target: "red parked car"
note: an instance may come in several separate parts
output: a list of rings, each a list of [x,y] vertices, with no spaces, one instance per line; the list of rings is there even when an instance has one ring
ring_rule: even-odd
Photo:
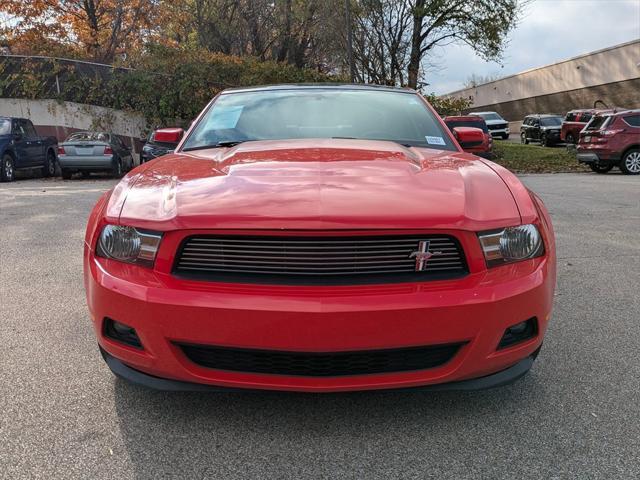
[[[541,200],[504,168],[465,152],[424,98],[414,91],[386,87],[346,86],[285,86],[226,90],[213,100],[185,134],[175,152],[147,162],[126,175],[118,185],[100,198],[89,218],[84,249],[84,278],[88,304],[102,354],[114,374],[150,387],[179,390],[205,390],[225,388],[290,390],[320,392],[416,387],[467,390],[503,385],[527,373],[539,352],[551,313],[556,276],[554,236],[549,216]],[[462,142],[478,139],[478,129],[454,129]]]
[[[561,140],[570,144],[577,144],[579,139],[580,133],[594,115],[599,114],[614,113],[615,109],[578,109],[567,112],[562,123],[561,132]]]
[[[493,144],[492,136],[489,132],[486,122],[481,116],[446,116],[444,121],[448,128],[453,132],[454,128],[459,127],[464,127],[477,128],[481,129],[483,133],[483,137],[480,143],[476,142],[472,142],[467,145],[461,145],[464,151],[486,158],[491,159]]]
[[[589,165],[592,170],[598,173],[606,173],[617,165],[623,173],[634,175],[640,174],[640,109],[612,113],[595,115],[582,132],[577,149],[577,155],[578,161]]]
[[[578,141],[580,132],[589,121],[597,110],[591,109],[578,109],[567,112],[562,123],[560,137],[562,141],[571,144],[576,144]]]

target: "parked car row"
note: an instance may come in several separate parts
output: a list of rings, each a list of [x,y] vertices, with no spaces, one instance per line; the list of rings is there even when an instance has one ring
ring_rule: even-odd
[[[58,164],[63,179],[70,179],[76,172],[86,177],[95,172],[108,173],[117,178],[121,177],[136,165],[132,151],[119,136],[111,132],[99,131],[82,131],[73,133],[60,145],[55,137],[40,136],[29,119],[0,116],[0,181],[9,182],[14,180],[17,171],[35,170],[40,169],[45,177],[55,176]],[[167,128],[152,132],[146,140],[140,155],[141,164],[173,151],[181,140],[184,131],[179,128]]]

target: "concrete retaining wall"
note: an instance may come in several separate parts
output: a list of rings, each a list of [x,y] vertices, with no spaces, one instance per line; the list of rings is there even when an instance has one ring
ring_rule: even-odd
[[[47,136],[54,136],[61,142],[74,132],[81,130],[101,130],[114,133],[119,136],[132,148],[135,153],[139,153],[141,144],[140,139],[147,133],[147,125],[144,117],[139,114],[101,107],[70,102],[61,102],[53,100],[35,100],[4,98],[0,98],[0,116],[30,118],[40,135]]]

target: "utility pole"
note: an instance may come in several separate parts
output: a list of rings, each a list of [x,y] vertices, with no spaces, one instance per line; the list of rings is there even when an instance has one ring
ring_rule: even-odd
[[[345,0],[346,19],[347,29],[347,57],[349,66],[350,80],[351,84],[355,82],[355,68],[353,58],[353,39],[351,19],[351,0]]]

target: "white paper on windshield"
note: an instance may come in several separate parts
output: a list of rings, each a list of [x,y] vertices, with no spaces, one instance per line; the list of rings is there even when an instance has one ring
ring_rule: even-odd
[[[214,113],[208,126],[208,128],[216,130],[223,129],[231,129],[235,128],[243,109],[243,106],[235,106],[231,107],[222,107],[216,108]]]
[[[446,145],[446,144],[443,138],[438,136],[425,136],[427,143],[431,145]]]

